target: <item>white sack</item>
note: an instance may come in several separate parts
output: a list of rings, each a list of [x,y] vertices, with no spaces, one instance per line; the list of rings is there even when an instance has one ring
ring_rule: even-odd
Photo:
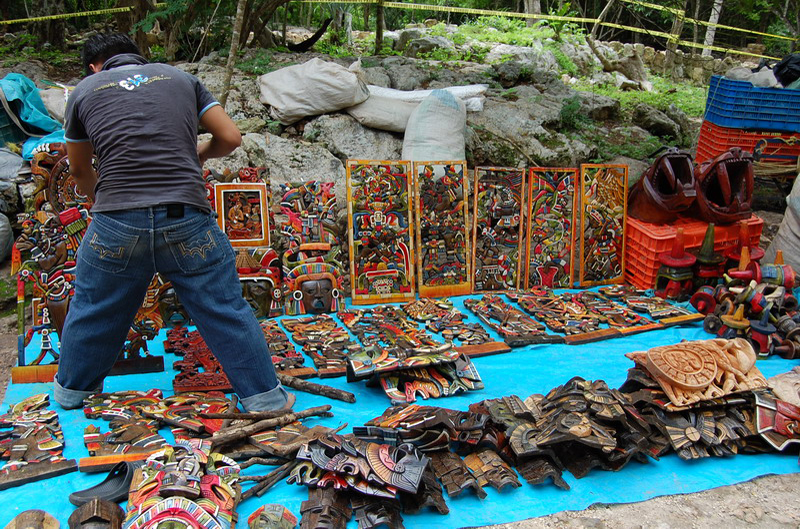
[[[345,110],[361,124],[368,127],[395,132],[405,132],[408,121],[412,113],[417,108],[418,103],[399,100],[371,94],[367,100]]]
[[[465,102],[466,110],[478,112],[483,110],[484,95],[488,88],[488,85],[482,84],[448,87],[441,89],[450,93]],[[368,86],[371,95],[385,97],[410,102],[419,102],[432,94],[433,90],[423,90],[405,91],[382,87],[374,85]]]
[[[796,270],[800,270],[800,176],[794,180],[791,192],[787,198],[787,207],[779,229],[772,242],[761,261],[763,263],[773,263],[777,250],[782,250],[785,264],[790,265]]]
[[[69,91],[62,88],[51,88],[47,89],[39,89],[40,96],[50,116],[56,120],[63,124],[65,119],[65,112],[67,99],[69,95]]]
[[[455,160],[465,160],[466,109],[464,103],[449,92],[444,90],[434,90],[428,97],[421,101],[410,117],[406,129],[403,146],[402,159],[416,161]]]
[[[289,125],[305,117],[337,111],[363,102],[370,96],[366,86],[355,73],[340,65],[315,58],[303,64],[290,66],[258,77],[261,102],[270,106],[270,115],[285,125]]]

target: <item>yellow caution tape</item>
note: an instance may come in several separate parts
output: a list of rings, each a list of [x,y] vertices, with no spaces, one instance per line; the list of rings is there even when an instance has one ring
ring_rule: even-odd
[[[597,19],[538,14],[533,14],[491,10],[446,6],[387,1],[389,2],[382,2],[383,7],[402,9],[420,10],[480,15],[491,15],[515,18],[550,20],[554,20],[581,23],[595,23]]]
[[[791,41],[800,40],[791,37],[760,32],[758,31],[745,29],[719,24],[712,24],[707,21],[698,20],[687,18],[684,22],[710,27],[712,26],[717,28],[740,32],[748,33],[763,36],[779,39],[782,39]]]
[[[600,25],[617,29],[627,30],[628,31],[647,34],[652,36],[659,37],[667,39],[674,38],[671,34],[663,32],[655,31],[642,28],[638,28],[632,27],[611,23],[605,22],[601,22]]]
[[[669,12],[675,15],[683,15],[684,11],[680,9],[668,7],[641,1],[637,0],[620,0],[624,2],[652,9]]]
[[[759,58],[764,58],[772,60],[780,60],[780,58],[748,52],[734,49],[715,46],[706,46],[702,44],[681,40],[677,43],[683,46],[695,48],[709,49],[713,51],[717,51],[737,55],[749,56]]]
[[[54,15],[49,15],[22,19],[0,20],[0,25],[5,25],[53,20],[80,17],[101,15],[118,13],[130,11],[134,7],[122,7],[118,8],[111,8],[100,10],[88,11],[84,12],[66,13]],[[156,3],[155,7],[162,7],[166,6],[166,3]]]

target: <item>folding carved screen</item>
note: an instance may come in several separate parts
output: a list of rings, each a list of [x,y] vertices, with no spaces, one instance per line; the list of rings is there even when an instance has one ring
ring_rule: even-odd
[[[353,304],[406,301],[415,298],[413,223],[411,213],[411,162],[405,161],[347,160],[347,175],[348,211],[352,300]]]
[[[522,256],[523,199],[525,170],[516,168],[477,167],[474,174],[473,196],[472,273],[473,292],[481,292],[514,290],[520,287],[520,260]]]
[[[466,161],[424,161],[414,162],[417,265],[419,291],[420,297],[440,297],[469,294],[471,290],[469,270],[470,252],[470,236],[467,231],[467,202]]]
[[[580,286],[589,286],[616,283],[621,283],[624,279],[625,234],[627,207],[627,189],[628,167],[624,165],[584,164],[581,168],[581,173],[580,236]]]
[[[547,168],[535,167],[530,169],[528,192],[528,212],[527,253],[525,279],[525,290],[537,285],[542,285],[554,288],[564,288],[572,286],[574,279],[573,257],[575,216],[574,197],[578,171],[574,168]]]

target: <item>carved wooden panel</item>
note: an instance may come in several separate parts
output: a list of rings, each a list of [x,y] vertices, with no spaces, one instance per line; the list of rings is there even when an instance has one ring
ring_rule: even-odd
[[[467,206],[466,161],[433,161],[429,162],[415,162],[413,166],[415,178],[417,267],[420,297],[438,297],[469,294],[471,290],[469,269],[470,249],[470,238],[467,232]]]
[[[585,164],[581,166],[580,245],[580,286],[590,286],[603,284],[620,283],[624,280],[625,235],[627,207],[627,187],[628,169],[627,165]]]
[[[269,238],[268,191],[266,183],[219,183],[214,186],[215,194],[215,206],[218,217],[218,223],[223,232],[228,236],[232,246],[266,246],[270,244]]]
[[[528,204],[527,253],[525,277],[525,290],[537,284],[553,288],[570,287],[574,280],[573,257],[575,213],[574,203],[575,185],[578,176],[576,168],[545,168],[535,167],[530,169],[528,192]]]
[[[522,245],[524,174],[524,169],[512,168],[479,167],[475,169],[473,191],[472,276],[473,292],[516,290],[520,285],[520,259],[522,255]]]
[[[410,161],[347,160],[347,171],[348,210],[352,304],[405,301],[415,298],[415,284],[413,254],[414,248],[411,209]]]

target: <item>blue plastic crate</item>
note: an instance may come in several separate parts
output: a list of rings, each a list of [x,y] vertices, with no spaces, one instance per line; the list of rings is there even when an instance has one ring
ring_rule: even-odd
[[[766,131],[800,132],[800,90],[781,88],[768,88],[756,87],[749,82],[728,79],[718,75],[711,76],[704,119],[716,125],[730,128]]]

